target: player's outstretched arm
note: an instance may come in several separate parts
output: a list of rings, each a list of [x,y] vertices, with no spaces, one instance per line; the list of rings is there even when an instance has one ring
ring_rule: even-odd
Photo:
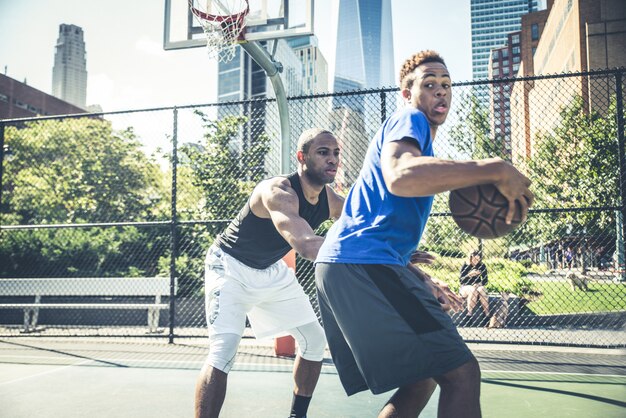
[[[263,185],[261,192],[261,200],[271,219],[277,230],[296,252],[302,257],[309,260],[314,261],[323,242],[324,238],[316,235],[312,228],[303,218],[299,216],[299,202],[295,191],[284,181],[278,182],[269,182]]]
[[[509,202],[509,210],[505,218],[508,224],[513,219],[515,207],[515,201],[519,201],[521,206],[523,219],[526,218],[528,207],[532,204],[534,196],[529,189],[530,180],[509,163],[499,158],[461,161],[422,156],[420,150],[413,140],[407,139],[398,141],[392,141],[384,144],[381,153],[381,164],[384,180],[389,191],[397,196],[410,197],[428,196],[447,191],[480,184],[494,184]]]

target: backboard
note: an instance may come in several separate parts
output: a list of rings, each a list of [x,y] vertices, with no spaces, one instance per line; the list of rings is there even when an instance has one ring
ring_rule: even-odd
[[[243,38],[248,41],[259,41],[310,35],[313,35],[314,5],[314,0],[249,0],[250,11],[246,19],[246,31]],[[202,28],[190,10],[188,0],[165,0],[164,27],[164,41],[163,46],[165,50],[171,50],[206,46],[206,39]],[[206,5],[206,10],[221,10],[220,3],[227,5],[230,0],[203,0]]]

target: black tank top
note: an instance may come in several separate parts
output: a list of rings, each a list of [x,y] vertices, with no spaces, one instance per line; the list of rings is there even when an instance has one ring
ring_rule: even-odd
[[[271,219],[259,218],[251,211],[249,198],[248,200],[236,218],[230,223],[224,232],[217,236],[215,243],[223,251],[250,267],[257,269],[264,269],[270,266],[282,258],[292,249],[287,242],[277,231]],[[312,205],[305,199],[299,177],[297,173],[292,173],[287,177],[296,193],[299,201],[299,214],[314,230],[323,222],[329,218],[330,214],[327,195],[325,186],[320,194],[316,205]]]

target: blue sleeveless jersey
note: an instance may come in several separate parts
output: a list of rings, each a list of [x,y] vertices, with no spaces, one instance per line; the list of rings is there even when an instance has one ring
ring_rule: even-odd
[[[385,143],[406,139],[415,141],[423,156],[433,156],[432,143],[428,121],[422,112],[413,108],[396,111],[385,121],[369,145],[360,175],[350,190],[345,202],[342,214],[330,229],[315,262],[365,264],[387,264],[406,265],[409,261],[411,253],[417,248],[432,207],[433,196],[411,198],[392,195],[386,187],[382,174],[380,157],[382,148]]]

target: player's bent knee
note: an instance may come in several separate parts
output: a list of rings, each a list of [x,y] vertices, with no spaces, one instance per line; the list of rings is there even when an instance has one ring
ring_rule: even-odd
[[[225,373],[229,372],[234,362],[241,336],[236,334],[228,333],[223,334],[218,334],[214,335],[209,338],[209,354],[205,364],[217,369]]]
[[[480,384],[480,368],[478,362],[474,357],[472,359],[463,364],[455,369],[435,378],[436,382],[443,388],[449,386],[462,387],[467,386],[472,387]]]
[[[323,329],[319,323],[315,321],[296,328],[290,331],[298,345],[300,358],[301,357],[306,360],[313,361],[321,361],[324,356],[324,352],[326,345],[326,341]]]

